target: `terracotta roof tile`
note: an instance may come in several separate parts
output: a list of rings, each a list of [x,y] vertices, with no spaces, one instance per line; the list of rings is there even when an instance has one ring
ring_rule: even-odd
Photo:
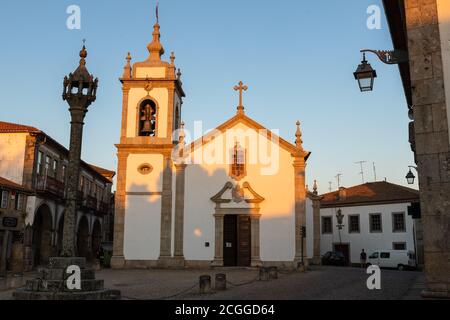
[[[417,190],[394,184],[386,182],[377,182],[373,183],[368,183],[348,188],[342,188],[346,195],[341,198],[339,195],[341,193],[337,191],[330,193],[324,194],[321,206],[324,207],[351,205],[360,205],[378,203],[397,203],[419,201],[419,191]]]
[[[11,189],[14,189],[23,191],[32,192],[21,185],[11,181],[2,177],[0,177],[0,186],[3,187]]]
[[[22,133],[20,132],[29,133],[38,133],[41,131],[40,130],[34,127],[17,124],[5,122],[0,121],[0,133]]]
[[[90,168],[100,174],[106,178],[111,179],[115,176],[116,173],[113,171],[108,170],[91,164],[89,164]]]

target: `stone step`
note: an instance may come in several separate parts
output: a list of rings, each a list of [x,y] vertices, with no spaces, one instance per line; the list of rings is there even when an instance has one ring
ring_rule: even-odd
[[[72,257],[68,258],[62,257],[51,257],[53,258],[49,258],[48,268],[53,269],[65,269],[70,266],[77,266],[81,268],[79,269],[85,269],[86,267],[86,260],[85,258],[77,257]]]
[[[36,292],[56,292],[54,291],[63,292],[76,292],[85,291],[90,292],[95,291],[99,291],[104,289],[104,280],[81,280],[81,290],[68,290],[66,281],[62,280],[46,280],[36,279],[34,280],[27,280],[25,287],[25,291]]]
[[[66,269],[53,269],[46,268],[42,269],[42,278],[45,280],[67,280],[67,279],[71,274],[66,273]],[[95,271],[92,269],[81,269],[81,279],[84,280],[95,280]]]
[[[121,295],[120,291],[116,290],[102,290],[91,292],[59,292],[55,293],[51,292],[32,292],[21,289],[14,292],[13,295],[14,299],[19,300],[67,300],[71,301],[80,300],[121,300]]]

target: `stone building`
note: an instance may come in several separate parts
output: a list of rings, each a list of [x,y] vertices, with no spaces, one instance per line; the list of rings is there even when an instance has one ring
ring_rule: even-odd
[[[292,268],[306,258],[306,241],[302,241],[302,226],[306,226],[306,202],[305,169],[310,153],[303,149],[302,133],[298,122],[295,143],[288,142],[252,119],[246,114],[242,100],[247,87],[241,82],[234,90],[239,91],[240,101],[236,112],[230,119],[192,143],[187,145],[181,115],[184,93],[180,76],[175,67],[175,55],[171,55],[169,63],[161,60],[164,50],[160,40],[160,27],[158,23],[154,25],[153,40],[148,46],[150,55],[146,61],[131,64],[129,54],[122,78],[123,102],[121,139],[118,145],[118,167],[113,267],[119,268],[148,267],[188,267],[277,265]]]
[[[65,206],[66,177],[68,165],[68,150],[63,146],[39,129],[27,126],[4,122],[0,122],[0,176],[8,180],[27,191],[28,197],[25,205],[21,232],[25,266],[25,270],[29,270],[34,266],[45,264],[49,257],[58,255],[61,248]],[[114,172],[82,162],[79,190],[79,198],[81,205],[78,212],[77,223],[77,245],[78,255],[92,259],[103,241],[111,241],[111,233],[109,223],[112,223],[114,214],[110,204],[112,198],[111,189]]]
[[[28,196],[32,195],[31,190],[25,188],[21,185],[0,177],[0,195],[1,199],[0,206],[0,278],[5,276],[8,271],[15,273],[22,273],[24,264],[23,261],[23,251],[22,247],[23,239],[23,231],[25,227],[26,209]]]
[[[450,135],[450,51],[450,2],[446,0],[383,0],[395,50],[407,51],[410,61],[399,66],[411,115],[414,120],[410,125],[410,141],[415,154],[418,167],[423,228],[424,258],[427,287],[424,297],[450,297]]]

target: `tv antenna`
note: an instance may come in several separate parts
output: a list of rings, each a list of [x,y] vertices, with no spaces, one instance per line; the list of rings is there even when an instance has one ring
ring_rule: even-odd
[[[360,174],[362,178],[362,182],[363,184],[365,183],[364,174],[364,169],[363,165],[368,161],[358,161],[360,162],[356,162],[355,164],[359,164],[361,169],[361,172],[358,174]]]
[[[376,164],[377,163],[373,162],[373,166],[374,178],[374,182],[377,182],[377,175],[376,168]]]
[[[337,176],[335,178],[337,179],[338,189],[340,188],[340,184],[341,178],[343,175],[344,174],[337,174]]]

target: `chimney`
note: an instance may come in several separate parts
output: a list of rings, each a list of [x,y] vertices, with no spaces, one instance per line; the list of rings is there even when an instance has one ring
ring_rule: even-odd
[[[345,200],[347,196],[346,189],[347,188],[341,187],[339,189],[339,200]]]

